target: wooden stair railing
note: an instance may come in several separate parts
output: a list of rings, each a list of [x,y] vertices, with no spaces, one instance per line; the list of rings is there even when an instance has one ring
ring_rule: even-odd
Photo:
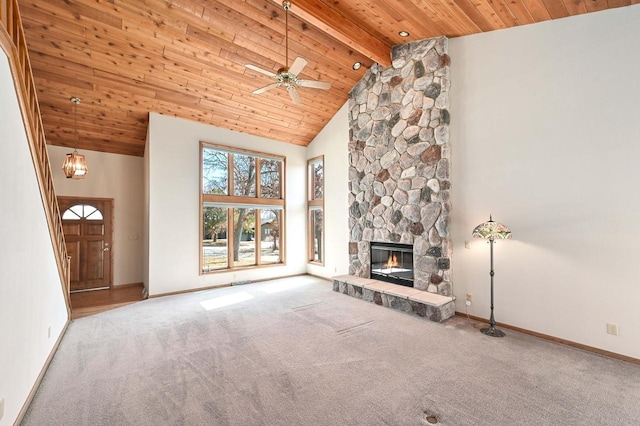
[[[45,210],[58,268],[60,279],[62,284],[68,311],[70,306],[69,301],[70,264],[66,248],[61,217],[56,196],[46,144],[46,140],[39,107],[36,90],[20,15],[17,0],[0,0],[0,46],[8,58],[21,112]]]

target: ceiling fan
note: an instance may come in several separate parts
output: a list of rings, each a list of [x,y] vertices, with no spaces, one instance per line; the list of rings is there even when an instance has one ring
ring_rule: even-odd
[[[331,85],[329,82],[321,81],[300,79],[297,77],[302,71],[307,64],[307,60],[301,57],[296,57],[291,66],[287,68],[288,60],[288,12],[291,6],[291,2],[286,0],[282,2],[285,13],[285,66],[281,68],[275,73],[260,68],[251,64],[246,64],[245,67],[252,70],[266,75],[275,79],[275,82],[253,91],[252,94],[261,94],[273,88],[284,86],[293,102],[297,104],[301,104],[302,100],[297,89],[298,86],[326,90],[330,89]]]

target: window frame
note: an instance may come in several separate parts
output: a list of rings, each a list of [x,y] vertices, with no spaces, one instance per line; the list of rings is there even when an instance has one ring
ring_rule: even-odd
[[[286,218],[286,157],[281,155],[267,153],[238,148],[204,141],[200,141],[199,185],[199,275],[204,275],[258,268],[281,266],[286,266],[285,222]],[[204,226],[203,219],[204,207],[211,207],[227,208],[227,267],[213,270],[205,270],[204,263]],[[234,210],[240,208],[253,209],[256,218],[254,231],[255,255],[255,264],[244,266],[234,266],[233,246]],[[228,153],[227,178],[227,195],[215,194],[205,194],[203,182],[204,176],[204,149],[212,149]],[[280,210],[279,243],[279,253],[280,261],[276,263],[262,263],[260,246],[261,238],[261,220],[258,220],[261,210]],[[255,196],[242,196],[234,195],[234,168],[233,160],[235,154],[255,157],[255,174],[254,178]],[[266,160],[276,160],[281,162],[280,175],[280,198],[261,198],[261,161]]]
[[[325,226],[326,220],[324,198],[325,191],[326,169],[324,159],[324,154],[307,160],[307,263],[317,265],[324,266],[325,262]],[[313,218],[313,213],[318,210],[322,212],[321,239],[321,248],[318,254],[321,260],[315,260],[315,222]],[[315,192],[315,180],[313,170],[313,164],[321,163],[323,172],[322,187],[322,198],[317,198]]]

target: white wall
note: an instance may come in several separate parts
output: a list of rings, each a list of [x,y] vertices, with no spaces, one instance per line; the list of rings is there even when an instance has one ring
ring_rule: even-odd
[[[305,248],[305,198],[306,148],[214,127],[208,125],[151,113],[149,125],[147,153],[149,168],[149,216],[148,220],[149,246],[149,294],[154,295],[224,284],[237,281],[262,279],[306,273]],[[199,181],[200,141],[204,141],[262,152],[286,156],[286,265],[203,275],[199,275],[199,222],[200,218],[199,193],[201,185]]]
[[[114,154],[85,150],[78,151],[86,157],[89,172],[84,180],[67,179],[61,169],[66,154],[72,151],[72,149],[56,146],[49,146],[48,148],[57,196],[77,196],[114,199],[114,239],[112,244],[113,264],[113,285],[119,285],[143,282],[143,236],[144,194],[143,185],[144,161],[142,157]]]
[[[142,235],[143,245],[143,281],[145,288],[145,296],[148,296],[149,270],[149,215],[150,213],[149,208],[150,178],[149,180],[150,167],[149,144],[149,127],[147,130],[147,135],[145,143],[144,166],[144,206],[143,229]]]
[[[640,284],[640,265],[635,247],[640,239],[638,183],[640,179],[640,125],[638,103],[640,96],[640,6],[633,6],[538,24],[449,40],[452,69],[451,101],[453,274],[458,311],[464,311],[464,297],[467,292],[474,294],[470,314],[489,317],[489,249],[484,241],[472,240],[471,249],[463,248],[474,227],[490,215],[511,227],[514,240],[499,242],[495,248],[496,317],[497,321],[640,359]],[[619,336],[606,335],[606,323],[619,324]]]
[[[2,139],[0,146],[0,184],[2,201],[0,207],[0,399],[4,398],[4,417],[0,421],[0,425],[10,425],[15,421],[67,320],[67,311],[43,205],[6,56],[0,51],[0,132]]]
[[[349,241],[348,214],[348,148],[349,138],[348,101],[307,147],[307,160],[324,154],[325,182],[325,209],[324,228],[325,234],[325,261],[323,266],[307,264],[307,273],[328,278],[336,275],[348,273],[349,265],[348,245]]]

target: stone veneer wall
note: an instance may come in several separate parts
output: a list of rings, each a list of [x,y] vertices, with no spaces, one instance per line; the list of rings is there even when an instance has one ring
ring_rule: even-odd
[[[415,288],[451,296],[450,261],[451,248],[449,219],[450,205],[450,161],[448,96],[450,59],[447,54],[448,40],[443,37],[395,46],[392,51],[392,66],[387,68],[374,64],[350,93],[349,108],[350,132],[349,155],[349,182],[350,274],[368,278],[370,266],[369,241],[394,242],[414,245]]]

